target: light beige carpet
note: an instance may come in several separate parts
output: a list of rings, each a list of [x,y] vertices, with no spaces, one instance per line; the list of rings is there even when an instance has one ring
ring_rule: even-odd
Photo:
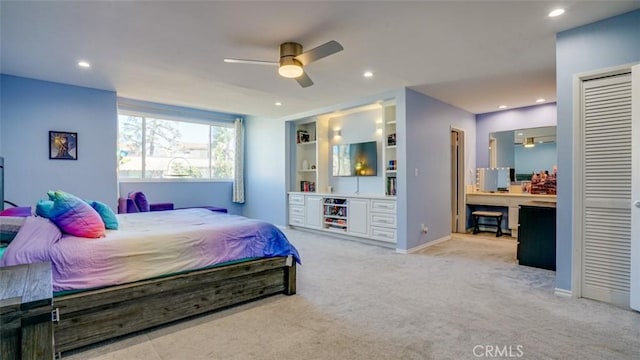
[[[589,300],[564,298],[553,295],[555,272],[520,266],[515,263],[515,241],[505,237],[496,239],[488,236],[463,236],[431,247],[418,254],[402,255],[387,249],[300,231],[286,230],[287,235],[300,251],[304,265],[298,269],[298,294],[294,296],[281,295],[126,338],[66,356],[66,359],[365,359],[468,359],[488,358],[492,355],[508,355],[524,359],[640,359],[640,314]]]

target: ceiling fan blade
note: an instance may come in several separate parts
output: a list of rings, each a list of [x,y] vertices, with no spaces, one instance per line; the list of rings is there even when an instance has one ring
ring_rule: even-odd
[[[226,58],[225,57],[224,62],[229,63],[249,64],[266,65],[273,65],[278,66],[279,62],[266,61],[254,60],[240,59]]]
[[[342,45],[336,41],[332,40],[324,44],[312,49],[305,52],[295,57],[295,59],[299,61],[304,65],[305,65],[343,50],[344,49]]]
[[[310,79],[306,73],[307,72],[304,72],[298,77],[294,79],[299,83],[301,87],[305,88],[310,86],[313,85],[313,81]]]

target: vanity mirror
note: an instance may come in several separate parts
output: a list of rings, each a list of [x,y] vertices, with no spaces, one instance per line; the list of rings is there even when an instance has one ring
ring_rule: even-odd
[[[491,168],[495,168],[508,167],[514,169],[514,175],[511,181],[516,181],[531,180],[532,174],[547,171],[551,173],[557,162],[556,133],[556,126],[522,129],[489,133],[489,163]]]
[[[509,180],[510,178],[510,168],[477,168],[477,179],[476,183],[477,191],[484,192],[508,191],[510,184]]]

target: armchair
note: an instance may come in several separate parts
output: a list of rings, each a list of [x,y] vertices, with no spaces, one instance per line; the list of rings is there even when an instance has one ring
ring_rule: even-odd
[[[127,197],[120,197],[118,200],[118,213],[133,213],[155,211],[174,210],[174,203],[156,203],[150,204],[147,200],[145,194],[141,192],[130,192]]]

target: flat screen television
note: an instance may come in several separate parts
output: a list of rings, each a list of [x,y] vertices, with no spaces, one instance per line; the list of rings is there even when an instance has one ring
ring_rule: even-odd
[[[377,141],[347,144],[334,145],[332,151],[333,168],[332,175],[335,176],[377,176]]]

